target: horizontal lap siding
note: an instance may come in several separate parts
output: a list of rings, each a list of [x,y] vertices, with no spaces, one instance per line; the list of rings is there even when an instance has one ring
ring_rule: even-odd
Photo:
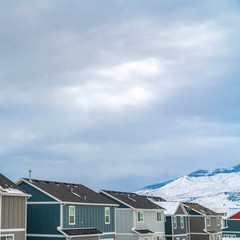
[[[27,236],[27,240],[66,240],[66,238],[64,237],[60,237],[62,238],[58,237],[39,237],[31,236]]]
[[[25,218],[26,210],[25,212],[26,202],[26,198],[24,197],[10,196],[3,196],[2,199],[2,229],[10,229],[21,228],[25,228]]]
[[[181,224],[180,220],[181,222],[181,218],[180,216],[176,216],[177,220],[177,229],[174,229],[174,234],[176,235],[180,234],[184,234],[188,233],[188,217],[183,216],[184,220],[184,226],[185,227],[181,228]]]
[[[223,232],[227,232],[238,231],[240,232],[240,220],[228,220],[227,223],[228,228],[224,229],[223,228]]]
[[[105,224],[105,207],[103,206],[79,205],[74,205],[68,204],[63,207],[63,228],[85,228],[94,227],[98,229],[99,231],[104,232],[115,232],[115,216],[114,211],[115,211],[114,207],[110,207],[110,224]],[[69,225],[69,206],[75,206],[75,225]]]
[[[204,217],[189,217],[190,225],[190,232],[193,233],[191,232],[196,233],[202,233],[203,231],[204,228],[205,230],[205,221]]]
[[[27,230],[28,234],[60,234],[58,230],[57,232],[57,227],[60,226],[60,205],[58,204],[28,204],[27,219]]]

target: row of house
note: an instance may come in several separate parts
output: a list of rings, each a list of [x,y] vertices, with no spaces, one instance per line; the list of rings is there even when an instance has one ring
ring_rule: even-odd
[[[195,203],[169,202],[159,197],[150,196],[143,196],[133,193],[101,190],[98,193],[80,184],[57,182],[22,178],[16,184],[0,174],[0,230],[1,240],[71,240],[97,240],[101,239],[110,240],[194,240],[218,240],[222,239],[222,220],[221,215],[207,208]],[[225,224],[223,229],[227,230],[227,224]]]

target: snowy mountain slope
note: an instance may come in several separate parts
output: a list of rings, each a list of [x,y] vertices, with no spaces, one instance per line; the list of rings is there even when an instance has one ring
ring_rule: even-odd
[[[196,202],[210,208],[211,209],[220,212],[226,212],[228,207],[240,207],[240,165],[234,166],[236,167],[225,169],[217,169],[213,171],[199,170],[190,174],[186,176],[171,180],[166,182],[145,187],[145,188],[136,193],[143,194],[152,194],[156,196],[160,196],[170,201],[191,201]]]

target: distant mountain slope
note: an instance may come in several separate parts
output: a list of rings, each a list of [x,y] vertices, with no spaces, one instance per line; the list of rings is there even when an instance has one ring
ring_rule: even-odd
[[[146,194],[160,196],[170,201],[191,201],[196,202],[216,211],[221,212],[226,212],[227,208],[232,207],[240,207],[240,165],[231,168],[223,169],[218,169],[211,171],[203,170],[199,170],[192,173],[186,176],[178,178],[161,183],[148,186],[137,192],[137,193],[142,194]]]

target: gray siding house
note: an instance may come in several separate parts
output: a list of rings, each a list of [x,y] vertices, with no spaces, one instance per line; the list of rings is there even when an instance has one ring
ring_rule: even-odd
[[[190,240],[221,240],[222,238],[221,221],[221,215],[199,204],[195,203],[185,203],[187,202],[183,203],[185,208],[188,213],[189,217]]]
[[[100,193],[113,201],[118,204],[118,208],[116,210],[116,234],[118,240],[163,240],[165,231],[164,226],[164,209],[150,201],[149,199],[144,196],[141,196],[133,193],[110,191],[101,190]]]
[[[151,197],[151,201],[165,209],[164,213],[165,217],[165,235],[167,240],[188,240],[190,239],[189,232],[189,223],[188,214],[185,209],[182,203],[178,202],[162,201],[162,198],[155,197]]]
[[[101,239],[110,240],[114,240],[115,236],[115,212],[116,204],[107,198],[80,184],[57,182],[32,179],[20,179],[17,184],[27,191],[33,196],[28,199],[27,206],[28,210],[27,223],[27,240],[70,240],[97,240]]]
[[[27,198],[31,196],[17,185],[1,174],[0,175],[0,230],[1,240],[26,240],[26,206]]]

